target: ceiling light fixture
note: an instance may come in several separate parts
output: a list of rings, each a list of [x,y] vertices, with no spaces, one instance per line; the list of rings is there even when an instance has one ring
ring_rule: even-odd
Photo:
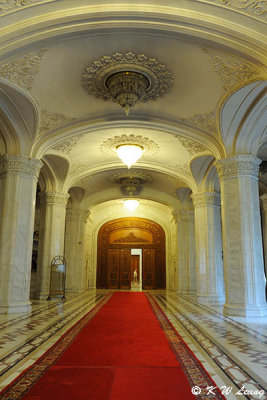
[[[131,199],[127,200],[124,201],[124,206],[128,211],[132,212],[136,210],[139,205],[139,201]]]
[[[150,85],[149,79],[144,75],[138,72],[128,71],[121,71],[123,72],[118,72],[111,75],[105,80],[105,85],[111,96],[113,100],[119,104],[123,108],[126,115],[128,116],[131,108],[143,98]]]
[[[116,151],[119,157],[123,162],[125,164],[129,167],[127,168],[130,169],[132,165],[136,163],[138,159],[142,156],[144,150],[142,146],[135,144],[124,144],[116,147]]]

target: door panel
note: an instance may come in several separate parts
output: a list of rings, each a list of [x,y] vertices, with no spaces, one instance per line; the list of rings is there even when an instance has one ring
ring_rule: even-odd
[[[131,250],[129,249],[124,249],[120,250],[120,288],[123,289],[130,289],[131,285],[130,281],[131,263]]]
[[[150,249],[144,249],[143,252],[143,264],[142,262],[143,278],[142,280],[143,284],[143,289],[147,290],[151,290],[154,289],[154,274],[155,254],[154,250]]]
[[[108,252],[108,280],[107,285],[108,283],[108,288],[113,289],[118,289],[120,284],[119,279],[119,272],[120,254],[120,250],[118,249],[109,249]]]
[[[138,272],[137,273],[137,275],[136,279],[139,283],[140,279],[140,256],[138,255],[131,255],[131,281],[133,281],[134,277],[134,271]]]

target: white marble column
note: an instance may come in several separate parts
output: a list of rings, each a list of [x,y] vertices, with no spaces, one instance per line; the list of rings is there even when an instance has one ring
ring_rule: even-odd
[[[222,207],[222,223],[226,300],[224,308],[225,315],[245,316],[254,317],[267,315],[267,311],[265,295],[265,282],[263,261],[262,240],[260,217],[258,176],[260,160],[252,156],[246,155],[241,155],[222,159],[216,162],[216,166],[221,185]]]
[[[205,192],[191,195],[195,209],[196,260],[197,278],[197,297],[200,302],[209,302],[224,301],[224,282],[223,271],[222,250],[221,227],[220,202],[220,194],[213,192]]]
[[[79,209],[67,208],[66,217],[65,249],[65,256],[67,264],[66,283],[66,293],[75,292],[83,292],[86,288],[86,267],[85,252],[86,230],[86,223],[88,215],[88,211],[84,211]]]
[[[35,298],[42,299],[46,299],[49,293],[50,277],[50,268],[51,262],[54,257],[59,255],[64,256],[65,219],[66,211],[66,206],[69,196],[67,193],[55,192],[42,192],[40,196],[40,226],[38,250],[37,273],[37,280],[36,285]]]
[[[177,248],[178,256],[178,293],[189,294],[193,294],[196,289],[196,276],[195,253],[195,242],[194,219],[194,211],[189,209],[180,209],[177,213],[177,236],[178,244]]]
[[[29,300],[33,235],[34,215],[36,195],[36,186],[39,173],[42,164],[40,160],[27,158],[23,156],[9,155],[0,156],[0,218],[1,222],[0,227],[0,313],[16,313],[29,311],[31,308],[31,304]]]
[[[265,270],[265,277],[267,277],[267,194],[265,194],[261,196],[262,214],[262,220],[263,236],[264,252]]]

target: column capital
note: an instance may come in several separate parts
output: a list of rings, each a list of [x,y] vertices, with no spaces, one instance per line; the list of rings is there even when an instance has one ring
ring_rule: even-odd
[[[217,206],[221,206],[220,194],[216,192],[204,192],[200,193],[192,194],[191,197],[193,201],[194,206],[212,205]]]
[[[42,162],[38,159],[29,158],[25,156],[17,155],[12,155],[6,154],[0,156],[0,176],[6,173],[21,173],[33,176],[37,179],[39,175],[40,170],[42,166]]]
[[[230,157],[221,159],[216,161],[215,165],[217,169],[218,175],[220,179],[225,178],[232,178],[238,175],[241,176],[251,176],[258,179],[259,171],[259,166],[261,162],[259,158],[249,155],[238,155]]]
[[[68,201],[69,195],[68,193],[58,192],[41,192],[40,195],[40,204],[43,205],[57,205],[66,206]]]

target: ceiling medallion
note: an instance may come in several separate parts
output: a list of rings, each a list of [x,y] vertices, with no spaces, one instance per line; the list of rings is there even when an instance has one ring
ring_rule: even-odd
[[[111,154],[109,153],[117,152],[118,147],[125,145],[136,145],[142,148],[144,153],[151,152],[154,156],[159,150],[159,146],[152,140],[146,137],[144,137],[140,135],[132,135],[134,134],[126,135],[124,134],[120,136],[115,136],[103,142],[100,146],[100,150],[104,153]]]
[[[143,54],[135,54],[130,52],[125,54],[117,53],[110,56],[104,56],[98,60],[94,61],[90,66],[85,69],[82,75],[82,86],[90,95],[94,95],[105,100],[111,100],[119,104],[124,110],[127,116],[132,106],[141,101],[144,102],[155,99],[167,93],[173,85],[173,81],[172,74],[167,70],[165,66],[161,64],[154,58],[149,58]]]

